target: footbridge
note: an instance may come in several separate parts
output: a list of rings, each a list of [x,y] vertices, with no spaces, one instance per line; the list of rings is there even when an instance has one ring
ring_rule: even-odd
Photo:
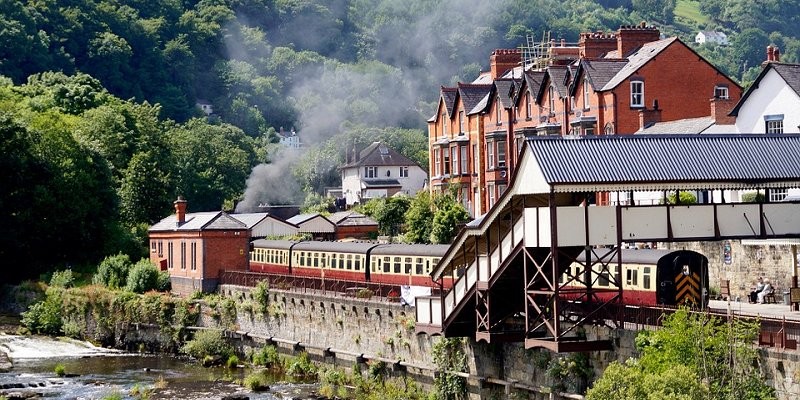
[[[625,243],[642,242],[716,241],[726,239],[780,239],[800,237],[800,202],[731,202],[731,191],[800,188],[800,136],[796,135],[651,135],[528,139],[507,190],[487,214],[464,227],[431,275],[440,285],[455,275],[452,288],[432,297],[416,299],[417,331],[449,337],[470,337],[488,342],[524,342],[526,348],[541,347],[560,352],[610,349],[611,341],[602,337],[587,341],[583,326],[594,324],[620,328],[620,317],[616,312],[624,302],[621,249]],[[707,191],[714,200],[706,204],[599,205],[595,199],[614,193],[654,192],[680,199],[680,191]],[[569,268],[577,262],[580,268]]]

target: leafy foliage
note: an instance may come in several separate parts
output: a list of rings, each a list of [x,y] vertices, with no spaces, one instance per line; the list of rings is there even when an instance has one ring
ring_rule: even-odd
[[[53,287],[66,288],[72,287],[74,284],[74,279],[73,275],[72,270],[67,269],[67,270],[58,271],[54,271],[50,280],[49,286]]]
[[[463,398],[466,392],[466,379],[460,376],[453,374],[453,372],[466,372],[466,357],[462,348],[463,344],[462,340],[458,338],[442,338],[433,345],[433,360],[438,372],[434,378],[435,396],[436,400],[452,400]]]
[[[664,319],[663,329],[655,331],[643,331],[636,337],[636,344],[641,354],[640,358],[623,364],[613,363],[587,393],[587,400],[615,398],[638,399],[692,399],[696,398],[745,399],[775,399],[774,390],[765,384],[759,364],[757,349],[752,346],[758,332],[759,322],[746,322],[736,319],[725,323],[714,317],[682,309]]]
[[[161,273],[153,263],[147,259],[142,259],[130,269],[127,277],[125,289],[135,293],[143,293],[152,290],[160,290],[160,285],[159,280],[161,280],[161,285],[164,285],[164,278],[160,278]]]
[[[132,265],[128,255],[120,253],[114,256],[108,256],[101,262],[93,278],[93,283],[97,285],[102,285],[112,289],[116,289],[125,287],[129,271]]]
[[[208,356],[225,360],[234,354],[234,349],[225,339],[221,331],[215,330],[203,330],[195,333],[193,338],[185,343],[181,348],[182,352],[195,358],[201,360]]]

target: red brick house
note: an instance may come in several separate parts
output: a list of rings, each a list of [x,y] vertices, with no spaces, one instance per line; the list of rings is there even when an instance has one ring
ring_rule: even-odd
[[[249,266],[249,251],[250,233],[246,225],[222,211],[191,213],[186,213],[187,201],[180,198],[174,202],[176,213],[161,220],[149,228],[150,260],[164,270],[169,272],[173,292],[182,295],[190,295],[196,291],[209,292],[215,291],[221,270],[236,270],[247,271]]]
[[[551,42],[543,58],[530,63],[520,50],[495,50],[490,57],[490,69],[471,84],[460,83],[454,88],[442,87],[437,112],[428,120],[430,153],[431,192],[441,191],[450,184],[460,185],[460,197],[474,217],[484,214],[502,194],[515,167],[516,157],[526,137],[542,135],[565,135],[632,134],[653,123],[708,116],[716,98],[734,104],[741,96],[742,88],[676,37],[661,40],[658,28],[643,25],[624,26],[614,33],[582,33],[576,46]]]

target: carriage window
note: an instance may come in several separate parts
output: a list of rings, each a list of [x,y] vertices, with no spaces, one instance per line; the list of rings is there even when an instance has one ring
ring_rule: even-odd
[[[418,275],[422,275],[424,270],[423,258],[419,257],[416,260],[416,266],[415,273]]]
[[[598,279],[598,286],[602,286],[606,287],[610,285],[609,284],[610,273],[607,269],[603,269],[602,271],[601,269]]]
[[[394,257],[394,266],[393,271],[398,274],[401,273],[401,257]]]
[[[405,260],[405,274],[411,274],[412,268],[412,263],[413,259],[410,257],[406,257]]]
[[[389,257],[384,257],[383,262],[383,271],[384,273],[388,273],[391,272],[391,258]]]
[[[634,269],[627,269],[626,274],[626,285],[630,286],[634,286],[638,285],[638,270]]]
[[[643,288],[646,289],[650,289],[651,285],[651,267],[644,267],[643,274]]]
[[[319,265],[319,254],[317,253],[313,253],[312,260],[313,258],[313,265],[314,267],[318,267]]]
[[[341,269],[345,269],[345,259],[344,257],[340,257],[339,259],[339,263],[338,268]],[[351,255],[347,255],[347,258],[351,258],[353,256]]]
[[[358,271],[362,270],[361,269],[361,263],[362,257],[360,256],[356,256],[355,259],[354,269]]]
[[[301,252],[300,255],[300,260],[299,264],[304,266],[306,265],[305,260],[305,252]]]

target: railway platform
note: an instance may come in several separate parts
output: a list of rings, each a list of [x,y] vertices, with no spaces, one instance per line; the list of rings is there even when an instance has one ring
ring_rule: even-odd
[[[800,322],[800,311],[793,311],[790,306],[782,303],[774,304],[753,304],[746,301],[742,302],[718,300],[711,300],[708,307],[713,311],[719,313],[725,313],[730,310],[731,314],[752,317],[759,317],[775,319],[780,319],[784,318],[788,321],[796,321]]]

